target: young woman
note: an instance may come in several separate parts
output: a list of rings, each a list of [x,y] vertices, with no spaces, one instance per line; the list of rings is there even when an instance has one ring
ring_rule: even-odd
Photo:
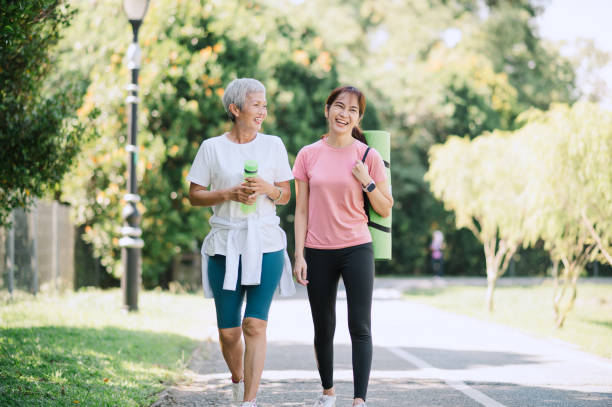
[[[243,401],[241,407],[256,407],[256,396],[265,360],[267,318],[273,295],[278,286],[281,295],[292,295],[295,291],[291,273],[291,265],[286,250],[286,238],[276,215],[276,205],[286,204],[291,196],[289,181],[293,179],[286,150],[279,137],[258,133],[267,114],[265,87],[258,80],[245,78],[232,81],[225,90],[223,104],[233,124],[230,132],[206,140],[202,143],[187,177],[190,182],[190,200],[193,206],[211,206],[214,214],[210,219],[211,228],[202,245],[203,263],[202,276],[205,296],[214,297],[221,350],[232,376],[233,401]],[[244,179],[244,169],[246,160],[254,160],[258,163],[257,175]],[[242,204],[256,205],[255,213],[245,213]],[[243,319],[240,313],[245,295],[247,303]],[[246,351],[242,342],[243,335]]]
[[[372,358],[371,315],[374,268],[372,245],[364,206],[363,191],[367,195],[373,209],[383,217],[390,215],[393,202],[382,159],[378,152],[371,148],[363,164],[362,159],[368,147],[359,126],[364,113],[366,103],[364,95],[356,87],[339,87],[330,93],[325,106],[325,114],[328,124],[328,133],[320,140],[301,149],[294,164],[293,173],[296,180],[295,241],[295,257],[294,272],[297,282],[307,287],[315,334],[314,340],[315,354],[324,393],[315,402],[314,407],[334,407],[336,399],[333,383],[333,340],[335,329],[335,306],[339,277],[343,279],[347,296],[349,329],[351,337],[354,387],[353,406],[367,407],[365,403]]]

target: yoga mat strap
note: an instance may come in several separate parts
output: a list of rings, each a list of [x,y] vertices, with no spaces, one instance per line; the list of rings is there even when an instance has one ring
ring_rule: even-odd
[[[391,228],[379,224],[371,221],[368,221],[368,226],[387,233],[391,233]]]

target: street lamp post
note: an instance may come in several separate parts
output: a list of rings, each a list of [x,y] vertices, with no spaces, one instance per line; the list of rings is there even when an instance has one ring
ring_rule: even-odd
[[[141,272],[141,248],[145,245],[141,237],[142,232],[139,226],[141,216],[136,206],[140,199],[137,189],[137,155],[138,151],[137,136],[138,78],[140,63],[140,48],[138,42],[138,30],[147,11],[149,0],[123,0],[124,10],[132,26],[133,34],[133,40],[127,51],[127,65],[131,73],[131,83],[127,86],[128,94],[126,102],[129,106],[128,126],[129,137],[126,149],[128,153],[128,193],[124,196],[125,206],[122,212],[124,224],[121,230],[122,235],[119,244],[122,249],[122,257],[123,273],[122,277],[123,303],[125,309],[132,311],[138,311],[138,294]]]

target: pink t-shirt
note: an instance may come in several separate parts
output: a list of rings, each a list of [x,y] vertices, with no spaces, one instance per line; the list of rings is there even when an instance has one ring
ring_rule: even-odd
[[[350,145],[340,148],[332,147],[323,139],[301,149],[294,163],[293,174],[296,179],[308,182],[309,190],[308,225],[305,246],[310,248],[331,249],[350,247],[372,241],[367,225],[367,216],[364,210],[363,194],[360,182],[353,176],[352,169],[356,162],[361,160],[368,146],[356,140]],[[372,148],[365,159],[370,175],[375,183],[386,181],[386,174],[384,164],[380,154]]]

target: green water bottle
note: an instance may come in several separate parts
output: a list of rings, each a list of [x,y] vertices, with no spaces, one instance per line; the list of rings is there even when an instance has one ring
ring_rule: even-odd
[[[247,160],[244,164],[244,178],[251,177],[256,177],[258,170],[258,165],[256,161],[252,160]],[[250,204],[252,205],[241,203],[241,209],[244,214],[248,214],[252,213],[256,211],[256,204]]]

